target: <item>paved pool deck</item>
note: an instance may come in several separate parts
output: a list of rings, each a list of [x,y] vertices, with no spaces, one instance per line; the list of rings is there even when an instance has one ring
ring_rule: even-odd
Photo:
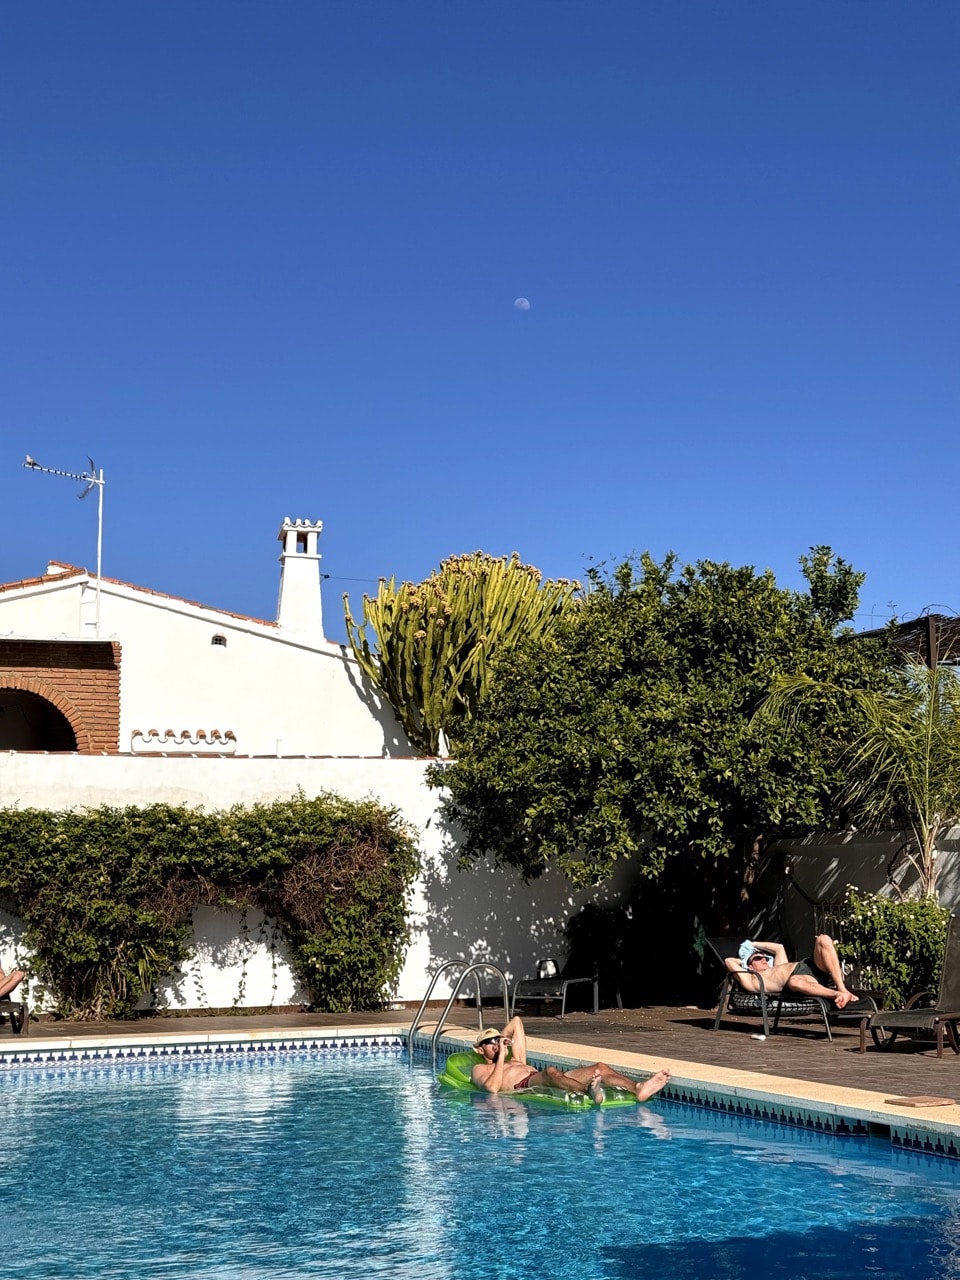
[[[712,1011],[694,1008],[650,1007],[570,1014],[563,1020],[541,1016],[524,1017],[532,1057],[572,1061],[604,1060],[641,1076],[660,1068],[669,1069],[675,1082],[692,1093],[698,1087],[756,1099],[769,1098],[774,1105],[819,1110],[855,1117],[872,1126],[920,1126],[937,1135],[960,1154],[960,1058],[947,1048],[940,1060],[933,1049],[906,1040],[889,1051],[879,1051],[868,1042],[867,1053],[860,1055],[858,1026],[835,1027],[832,1044],[811,1024],[794,1023],[765,1040],[754,1039],[759,1029],[756,1021],[731,1018],[714,1032]],[[371,1014],[269,1013],[204,1016],[158,1016],[123,1022],[32,1022],[29,1036],[14,1036],[6,1024],[0,1030],[0,1056],[25,1050],[64,1049],[91,1050],[100,1045],[169,1043],[210,1039],[260,1040],[285,1035],[351,1034],[366,1029],[380,1033],[408,1028],[413,1012],[403,1008]],[[462,1009],[452,1013],[446,1034],[469,1044],[477,1024],[476,1012]],[[914,1107],[891,1100],[918,1096],[954,1099],[950,1105]],[[502,1010],[484,1011],[484,1025],[502,1023]],[[440,1011],[426,1011],[430,1031]]]

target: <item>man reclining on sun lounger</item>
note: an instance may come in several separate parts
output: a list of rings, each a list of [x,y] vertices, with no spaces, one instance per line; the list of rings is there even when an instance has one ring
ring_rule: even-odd
[[[638,1082],[620,1074],[603,1062],[575,1068],[548,1067],[541,1071],[527,1064],[525,1033],[521,1019],[514,1016],[501,1033],[493,1028],[483,1030],[474,1047],[485,1061],[473,1067],[472,1080],[476,1086],[491,1093],[505,1093],[535,1085],[588,1094],[597,1103],[604,1102],[604,1085],[633,1092],[639,1101],[645,1101],[661,1089],[669,1081],[670,1073],[663,1070],[653,1073],[646,1081]],[[508,1050],[512,1051],[511,1059],[507,1059]]]
[[[846,988],[839,959],[834,942],[827,934],[821,934],[815,939],[813,955],[804,960],[789,963],[784,947],[780,943],[760,942],[745,942],[738,957],[730,957],[725,960],[726,967],[736,973],[741,985],[745,990],[756,993],[760,990],[759,974],[766,992],[792,992],[802,996],[816,995],[833,1001],[838,1011],[859,998]]]
[[[0,999],[7,997],[24,979],[26,975],[24,971],[19,969],[13,970],[8,974],[0,967]]]

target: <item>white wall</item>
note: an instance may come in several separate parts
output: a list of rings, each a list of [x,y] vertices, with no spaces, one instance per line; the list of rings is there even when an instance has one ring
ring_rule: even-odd
[[[782,921],[788,938],[801,947],[808,944],[814,933],[815,910],[809,900],[819,903],[837,903],[843,898],[848,885],[855,885],[861,892],[898,896],[888,883],[886,872],[906,837],[900,832],[867,835],[855,833],[810,836],[799,840],[781,842],[775,847],[788,855],[789,873],[783,886]],[[941,904],[955,911],[960,905],[960,828],[956,828],[940,843],[938,893]],[[908,896],[915,896],[916,876],[904,866],[901,886]]]
[[[193,952],[178,975],[158,986],[156,1008],[179,1010],[214,1008],[284,1006],[309,1003],[309,996],[291,972],[288,950],[276,922],[266,919],[261,911],[252,909],[246,912],[220,910],[202,905],[193,914]],[[152,1002],[145,996],[138,1007],[149,1008]]]
[[[59,582],[53,579],[18,590],[10,589],[0,594],[0,636],[33,636],[47,638],[71,638],[94,639],[94,633],[87,634],[81,627],[81,609],[82,591],[79,579],[66,578]]]
[[[413,935],[394,997],[401,1001],[419,1001],[432,973],[445,961],[490,960],[504,969],[509,979],[532,974],[540,957],[563,956],[562,927],[587,901],[614,903],[626,900],[634,884],[629,866],[600,889],[575,893],[554,873],[526,886],[513,873],[486,862],[469,871],[457,870],[456,838],[438,814],[439,795],[424,784],[425,761],[413,759],[270,759],[52,755],[0,751],[0,806],[78,808],[100,804],[139,805],[161,802],[211,809],[293,796],[300,788],[309,796],[328,790],[352,799],[372,798],[397,810],[412,829],[421,851],[422,868],[411,897]],[[242,916],[206,908],[196,913],[194,953],[183,972],[162,988],[160,1005],[174,1009],[295,1004],[305,998],[290,970],[282,938],[254,911]],[[788,934],[800,947],[812,937],[813,913],[805,898],[839,899],[849,882],[873,892],[883,888],[885,870],[900,841],[898,834],[885,837],[817,836],[789,844],[794,886],[784,890],[784,919]],[[955,909],[960,903],[960,829],[944,853],[940,900]],[[21,923],[0,913],[0,963],[6,969],[20,950]],[[441,984],[435,994],[444,997],[450,989]]]
[[[231,729],[239,755],[348,755],[411,754],[391,709],[383,704],[344,647],[324,642],[313,644],[280,636],[267,625],[231,620],[223,615],[195,616],[178,608],[145,606],[139,601],[120,599],[111,603],[110,616],[122,645],[120,749],[131,750],[134,730]],[[210,643],[216,633],[225,636],[226,646]]]
[[[471,871],[458,871],[455,837],[438,814],[439,793],[428,789],[423,778],[427,762],[413,759],[244,759],[114,756],[1,752],[0,757],[0,806],[75,808],[100,804],[141,805],[158,802],[212,809],[289,797],[301,789],[309,796],[328,790],[351,799],[373,798],[397,810],[412,829],[422,853],[422,870],[411,897],[413,936],[395,994],[396,1000],[417,1001],[424,995],[430,976],[444,961],[489,959],[504,969],[509,979],[533,975],[537,960],[547,955],[564,956],[560,929],[586,901],[617,902],[630,886],[629,869],[599,890],[574,893],[560,876],[549,874],[531,885],[524,885],[513,872],[486,863]],[[282,956],[274,963],[267,941],[259,939],[259,917],[249,917],[245,936],[238,931],[239,917],[205,911],[195,920],[195,957],[182,976],[163,990],[170,1008],[249,1006],[295,1003],[300,994]],[[449,988],[440,985],[435,995],[446,996]],[[0,929],[0,957],[6,943]],[[240,1002],[236,996],[242,981],[244,988]]]

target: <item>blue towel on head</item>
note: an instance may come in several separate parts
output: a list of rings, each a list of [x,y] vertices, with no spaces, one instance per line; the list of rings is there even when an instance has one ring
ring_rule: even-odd
[[[756,949],[755,945],[749,940],[745,940],[739,949],[738,955],[743,968],[747,968],[747,962]]]

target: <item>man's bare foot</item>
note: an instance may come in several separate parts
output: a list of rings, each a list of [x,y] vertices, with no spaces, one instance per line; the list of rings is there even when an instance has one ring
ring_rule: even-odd
[[[670,1072],[666,1070],[661,1070],[654,1073],[646,1080],[637,1085],[636,1094],[638,1101],[645,1101],[661,1090],[670,1081]]]
[[[605,1100],[605,1092],[602,1086],[601,1077],[599,1072],[595,1072],[592,1077],[588,1085],[587,1090],[588,1094],[597,1105],[601,1105]]]
[[[842,1009],[852,1002],[856,1001],[857,997],[854,993],[846,990],[838,991],[834,998],[835,1005],[838,1010]]]

